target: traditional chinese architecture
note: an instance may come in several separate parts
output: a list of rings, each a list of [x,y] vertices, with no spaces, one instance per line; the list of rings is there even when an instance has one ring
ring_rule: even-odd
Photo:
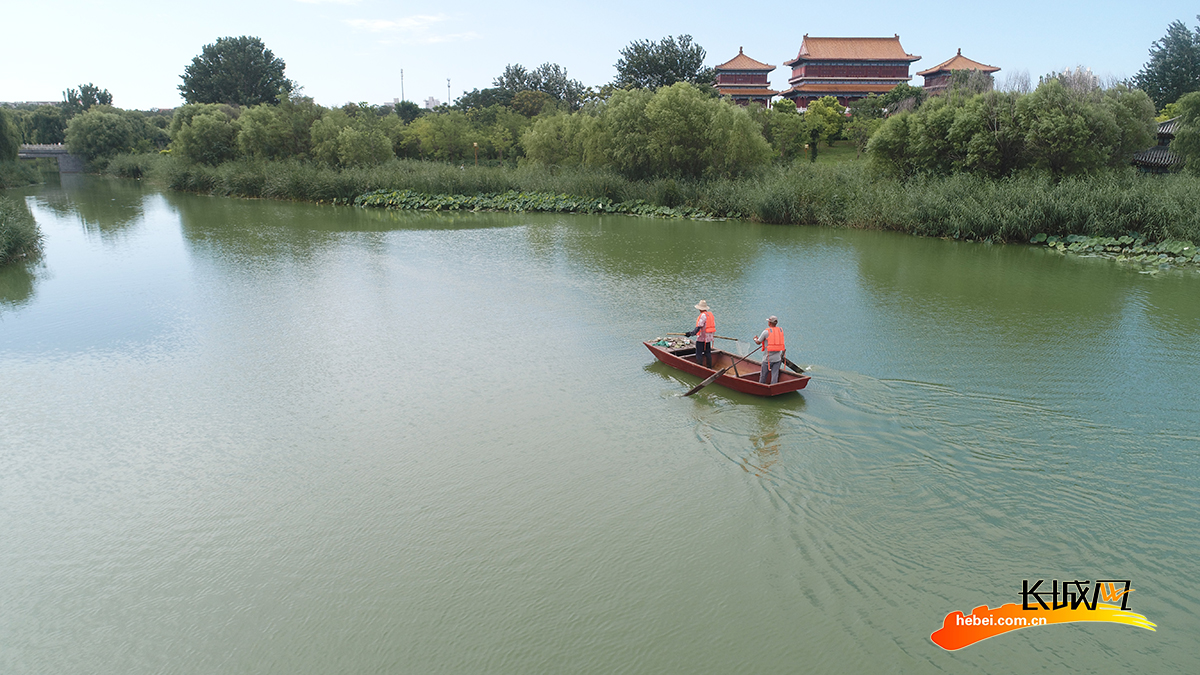
[[[951,85],[954,71],[977,71],[989,74],[998,72],[1000,68],[980,63],[963,56],[959,47],[956,56],[929,69],[916,73],[924,78],[924,89],[930,94],[940,94]]]
[[[809,103],[825,96],[835,96],[844,106],[853,100],[888,92],[898,84],[910,80],[909,70],[911,63],[922,58],[905,52],[897,35],[891,38],[857,38],[811,37],[805,34],[797,57],[783,65],[792,66],[791,87],[780,94],[795,102],[798,108],[806,108]]]
[[[745,56],[740,46],[739,53],[734,59],[715,67],[716,74],[716,87],[721,96],[730,96],[734,102],[744,105],[754,101],[767,106],[771,99],[780,93],[769,87],[768,74],[776,68]]]
[[[1166,173],[1170,171],[1179,169],[1183,164],[1183,160],[1170,151],[1169,145],[1174,139],[1178,126],[1179,116],[1159,123],[1157,133],[1158,145],[1135,153],[1131,163],[1141,171],[1151,173]]]

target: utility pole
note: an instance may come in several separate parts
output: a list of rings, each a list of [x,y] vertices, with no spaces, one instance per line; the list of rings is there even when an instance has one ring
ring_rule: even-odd
[[[450,78],[447,78],[447,107],[449,107],[451,102],[450,99]]]
[[[404,93],[404,73],[403,69],[400,69],[401,93],[401,100],[402,102],[406,100]]]

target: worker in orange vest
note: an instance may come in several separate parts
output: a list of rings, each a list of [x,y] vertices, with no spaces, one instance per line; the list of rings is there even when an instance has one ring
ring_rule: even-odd
[[[766,355],[763,359],[760,374],[760,383],[767,383],[769,374],[769,383],[774,384],[778,381],[781,365],[786,353],[784,333],[777,325],[777,316],[769,316],[768,321],[768,327],[758,337],[754,338],[755,342],[763,346]]]
[[[711,369],[713,367],[712,346],[712,340],[716,331],[714,315],[710,310],[706,300],[702,300],[694,306],[700,313],[696,321],[696,328],[684,334],[688,336],[695,336],[696,350],[696,362]]]

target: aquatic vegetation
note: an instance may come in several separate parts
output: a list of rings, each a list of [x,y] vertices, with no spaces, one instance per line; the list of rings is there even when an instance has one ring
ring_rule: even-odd
[[[697,208],[659,206],[640,200],[618,202],[605,198],[594,198],[548,193],[531,193],[514,191],[470,196],[464,195],[428,194],[407,190],[399,191],[377,190],[359,196],[353,200],[354,206],[406,210],[451,210],[576,213],[611,213],[651,217],[705,219],[712,219],[713,215]]]
[[[1200,266],[1200,253],[1191,241],[1172,239],[1154,242],[1141,235],[1131,234],[1115,237],[1090,237],[1082,235],[1071,235],[1061,236],[1039,233],[1030,238],[1030,243],[1042,245],[1062,253],[1071,253],[1085,256],[1109,258],[1121,262],[1161,268],[1179,265]]]

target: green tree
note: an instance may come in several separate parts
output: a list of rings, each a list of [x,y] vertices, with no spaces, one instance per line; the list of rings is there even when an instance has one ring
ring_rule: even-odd
[[[221,103],[244,106],[279,102],[280,98],[288,96],[295,85],[284,76],[285,62],[277,57],[255,36],[219,37],[215,43],[204,45],[201,54],[195,57],[181,76],[183,83],[178,87],[186,103]]]
[[[1177,102],[1179,121],[1179,127],[1169,148],[1183,160],[1186,168],[1189,172],[1200,174],[1200,92],[1192,92],[1181,97]]]
[[[772,151],[751,111],[721,99],[710,97],[694,85],[681,82],[654,92],[644,89],[619,90],[605,103],[585,112],[541,116],[521,138],[529,161],[542,164],[608,166],[632,179],[659,177],[701,178],[707,176],[737,176],[770,161]]]
[[[856,159],[860,158],[874,133],[882,126],[883,120],[877,117],[853,115],[845,127],[844,133],[856,147]]]
[[[6,109],[0,107],[0,161],[16,161],[21,143],[21,134],[20,130],[15,122],[13,114]]]
[[[645,89],[617,90],[604,106],[602,111],[603,129],[603,145],[608,162],[613,168],[630,178],[636,179],[650,177],[653,172],[649,143],[651,125],[646,114],[646,108],[655,93]]]
[[[711,101],[719,106],[723,102],[706,98],[697,88],[686,82],[679,82],[658,90],[645,108],[645,115],[649,124],[649,147],[654,173],[661,175],[676,175],[688,177],[698,177],[703,174],[709,163],[712,149],[707,138],[715,107],[705,104]]]
[[[311,156],[312,140],[311,129],[314,123],[322,118],[326,111],[307,97],[289,97],[282,100],[279,105],[261,104],[244,111],[238,119],[240,126],[237,143],[242,153],[251,157],[269,159],[284,159],[289,158],[306,159]]]
[[[524,90],[517,93],[511,100],[511,108],[516,112],[530,118],[534,117],[542,113],[554,110],[554,99],[544,92],[532,90]]]
[[[1159,109],[1175,101],[1185,94],[1200,90],[1200,26],[1193,32],[1181,21],[1176,20],[1170,24],[1164,37],[1153,43],[1149,52],[1151,58],[1133,78],[1134,84],[1148,94]]]
[[[915,113],[905,111],[888,117],[880,128],[871,138],[867,146],[867,152],[873,167],[882,174],[895,176],[907,177],[917,173],[911,150]]]
[[[454,102],[454,107],[463,112],[486,108],[495,105],[510,105],[515,92],[499,87],[481,89],[475,89],[470,92],[466,92]]]
[[[86,111],[95,105],[112,105],[112,96],[107,89],[100,89],[91,83],[80,85],[79,89],[67,89],[64,93],[64,100],[61,107],[67,120]]]
[[[1024,161],[1025,131],[1017,114],[1017,103],[1019,95],[1014,92],[989,91],[967,101],[957,113],[948,134],[949,141],[953,144],[960,159],[958,165],[959,169],[994,177],[1008,176],[1021,167]]]
[[[1025,140],[1026,151],[1033,165],[1047,170],[1056,178],[1064,175],[1089,172],[1105,164],[1119,141],[1120,131],[1111,112],[1100,106],[1087,104],[1071,94],[1058,78],[1052,78],[1043,81],[1031,94],[1022,97],[1018,102],[1017,115],[1026,131]]]
[[[1156,122],[1164,122],[1176,117],[1180,114],[1177,103],[1170,103],[1162,107],[1155,119]]]
[[[805,128],[809,143],[810,161],[815,162],[818,152],[817,148],[819,140],[824,140],[831,146],[834,137],[840,134],[842,127],[845,122],[844,109],[835,97],[825,96],[809,104],[804,113]]]
[[[961,98],[956,96],[938,96],[924,104],[914,118],[914,124],[910,129],[910,139],[914,162],[919,170],[939,174],[946,174],[961,167],[965,157],[965,149],[950,138],[950,132],[963,103]]]
[[[116,154],[132,150],[137,138],[135,127],[129,119],[105,107],[94,107],[72,118],[68,124],[65,135],[66,146],[70,152],[90,160],[110,157]]]
[[[60,106],[44,105],[33,111],[29,118],[25,136],[28,143],[39,144],[54,144],[63,143],[65,139],[66,119]]]
[[[716,72],[711,68],[704,67],[705,51],[701,46],[693,42],[691,35],[682,35],[677,38],[668,36],[656,43],[650,40],[637,40],[621,50],[621,57],[615,65],[618,73],[613,85],[624,88],[631,87],[636,88],[655,89],[681,82],[686,82],[696,85],[712,85]]]
[[[713,111],[704,137],[708,146],[704,174],[710,176],[735,177],[746,173],[769,162],[774,153],[771,146],[763,136],[760,126],[753,120],[749,110],[727,101],[705,97],[705,105]]]
[[[603,159],[594,152],[598,119],[589,115],[560,113],[540,117],[521,137],[521,143],[528,158],[536,163],[553,166],[560,166],[602,163]]]
[[[395,108],[395,112],[398,117],[403,120],[405,124],[409,124],[425,112],[414,102],[405,100],[400,102]]]
[[[1124,166],[1128,165],[1134,153],[1155,144],[1156,139],[1155,108],[1149,96],[1141,89],[1130,89],[1122,84],[1104,91],[1100,104],[1110,112],[1116,124],[1118,132],[1112,146],[1109,162],[1111,166]]]
[[[807,142],[807,135],[804,118],[797,110],[794,102],[786,99],[782,99],[773,103],[769,110],[765,110],[765,121],[762,133],[780,159],[794,159],[802,156]]]
[[[530,91],[543,92],[572,110],[578,109],[582,103],[583,97],[587,90],[581,82],[569,78],[566,70],[557,64],[545,63],[530,72],[519,64],[509,64],[502,74],[494,80],[493,86],[498,89],[497,96],[508,96],[510,100],[522,91]]]
[[[907,110],[914,110],[920,107],[929,97],[925,89],[920,87],[914,87],[905,82],[901,82],[888,92],[879,97],[878,102],[888,115]]]
[[[233,107],[214,104],[188,104],[177,109],[171,123],[172,149],[174,153],[191,161],[204,164],[215,165],[235,159],[238,155],[239,110]]]

